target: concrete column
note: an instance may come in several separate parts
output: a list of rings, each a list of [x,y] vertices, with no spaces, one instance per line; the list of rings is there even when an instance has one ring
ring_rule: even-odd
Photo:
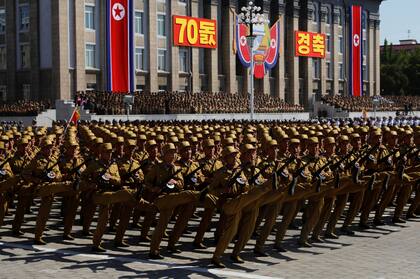
[[[149,77],[146,83],[147,90],[154,92],[158,92],[158,86],[157,63],[157,6],[157,2],[154,0],[147,1],[148,5],[148,29],[149,27],[148,34],[148,47],[147,45],[149,51],[148,55],[149,55],[148,59],[149,63]]]
[[[30,4],[30,50],[31,66],[30,70],[31,80],[31,91],[30,95],[32,99],[40,99],[40,90],[39,92],[40,84],[40,72],[39,43],[38,45],[39,39],[39,34],[38,30],[39,28],[38,19],[39,5],[37,0],[31,0],[29,4]]]
[[[368,25],[366,30],[367,36],[367,42],[368,48],[367,57],[367,61],[368,81],[369,79],[368,88],[368,92],[370,96],[371,96],[375,95],[374,91],[375,83],[375,56],[376,52],[375,47],[376,42],[375,41],[375,22],[369,19],[368,21]]]
[[[379,15],[378,18],[375,22],[375,43],[374,47],[375,53],[374,57],[375,63],[374,61],[375,67],[375,85],[373,93],[375,95],[379,95],[381,94],[380,87],[380,41],[380,24]]]
[[[16,70],[17,68],[16,53],[18,50],[18,46],[16,46],[16,6],[17,4],[15,0],[6,0],[5,6],[6,8],[6,43],[7,65],[7,99],[15,101],[21,98],[21,93],[17,97],[16,78]]]
[[[69,88],[70,88],[68,53],[68,32],[62,32],[62,30],[68,30],[68,19],[67,21],[68,8],[67,1],[51,1],[52,10],[52,39],[53,71],[52,75],[53,85],[52,99],[56,99],[67,100],[71,97]]]
[[[96,39],[97,51],[100,51],[99,56],[100,58],[98,62],[99,63],[98,67],[100,71],[97,75],[97,85],[99,90],[107,90],[107,84],[108,76],[107,72],[106,37],[107,32],[106,28],[106,24],[107,20],[106,18],[107,8],[106,1],[96,0],[96,5],[98,5],[99,15],[99,21],[100,23],[96,31],[97,35],[96,34]],[[134,90],[136,82],[135,79],[136,78],[134,74]],[[98,35],[99,32],[99,37]]]
[[[262,84],[262,88],[258,88],[259,90],[265,94],[270,94],[270,72],[267,72],[264,76]],[[270,5],[270,1],[268,0],[264,0],[263,3],[262,9],[264,13],[267,17],[269,19],[271,18]],[[271,24],[273,23],[275,22],[271,22]],[[270,25],[269,27],[271,27]]]
[[[191,65],[192,79],[192,91],[195,92],[199,92],[201,91],[200,82],[199,61],[200,60],[199,53],[199,48],[193,48],[191,49],[192,53],[192,61]],[[191,16],[194,17],[199,17],[199,0],[191,0]]]
[[[75,3],[75,35],[75,79],[76,83],[75,85],[76,91],[84,91],[86,88],[86,82],[85,77],[86,73],[85,68],[85,31],[84,18],[85,0],[76,0]],[[98,25],[97,28],[101,28]]]
[[[320,85],[319,92],[320,96],[326,94],[326,81],[327,77],[326,66],[326,59],[319,59],[320,63]],[[321,13],[320,18],[320,33],[325,34],[326,32],[326,24],[327,20],[328,10],[327,6],[323,4],[321,4],[321,8],[320,9]]]
[[[175,91],[179,90],[179,47],[174,45],[173,43],[172,32],[170,31],[168,32],[167,33],[167,39],[168,39],[170,43],[169,42],[171,53],[171,58],[170,79],[170,86],[169,90]],[[180,14],[178,11],[178,0],[171,0],[170,2],[171,8],[171,12],[175,15]],[[169,15],[167,19],[170,23],[170,26],[172,26],[172,17]]]
[[[223,12],[223,16],[222,18],[226,20],[222,26],[222,38],[230,38],[223,42],[220,42],[223,49],[224,57],[224,65],[226,80],[226,91],[232,93],[237,93],[236,70],[236,57],[233,51],[233,40],[229,39],[234,37],[234,16],[231,11],[231,9],[235,10],[236,6],[236,0],[229,0],[227,5],[222,8]]]
[[[303,84],[304,88],[303,91],[303,105],[306,109],[312,103],[313,89],[313,80],[314,76],[312,64],[313,62],[313,58],[307,57],[303,57],[303,71],[304,71],[303,75],[304,79]],[[301,15],[306,18],[304,29],[309,32],[318,32],[318,30],[315,30],[313,23],[314,18],[313,18],[312,14],[314,10],[313,2],[308,0],[306,10],[302,6]],[[306,14],[302,14],[305,10]]]
[[[279,12],[278,12],[280,27],[280,37],[279,58],[276,66],[273,70],[275,71],[275,85],[274,96],[280,98],[284,100],[285,98],[285,86],[284,71],[285,55],[284,50],[285,52],[285,40],[284,27],[286,23],[285,17],[285,5],[283,0],[279,0]]]
[[[286,101],[292,104],[299,104],[299,58],[295,56],[295,31],[299,30],[299,20],[300,8],[298,0],[293,0],[291,9],[292,11],[291,16],[287,18],[287,24],[288,32],[286,40],[286,44],[288,45],[288,53],[286,53],[286,58],[288,61],[288,68],[289,77],[288,75],[289,89],[288,95]]]
[[[333,95],[334,95],[338,94],[339,88],[339,61],[340,63],[339,54],[339,49],[338,38],[342,31],[342,26],[339,26],[339,21],[340,11],[338,8],[334,8],[333,19],[333,30],[331,36],[331,57],[332,75],[333,81],[331,90],[332,94]]]
[[[205,51],[209,51],[207,67],[208,79],[208,90],[211,91],[215,92],[219,90],[218,69],[218,54],[217,49],[209,49]],[[209,17],[211,19],[217,19],[218,5],[218,1],[216,0],[212,0],[209,7],[205,7],[210,10]],[[219,46],[224,43],[225,42],[218,42]]]

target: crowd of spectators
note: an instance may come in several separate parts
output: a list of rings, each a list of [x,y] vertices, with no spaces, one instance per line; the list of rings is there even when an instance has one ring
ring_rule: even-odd
[[[0,103],[0,116],[35,116],[44,111],[50,108],[51,108],[51,103],[48,101],[27,101],[21,100],[19,101],[14,103],[10,103],[4,102]]]
[[[170,92],[162,92],[148,93],[144,92],[142,93],[134,93],[134,103],[131,108],[130,114],[181,114],[192,113],[196,114],[213,113],[245,113],[249,112],[249,101],[247,96],[236,94],[204,92],[196,93]],[[124,95],[104,92],[80,92],[76,94],[75,103],[93,113],[100,115],[111,115],[126,114],[126,108],[123,101]],[[289,104],[280,99],[263,94],[256,94],[254,103],[256,113],[300,112],[304,110],[302,106]]]
[[[381,97],[383,96],[373,97],[366,96],[358,97],[330,96],[323,96],[322,101],[341,109],[354,112],[361,111],[373,111],[376,102],[376,111],[395,111],[408,112],[420,109],[420,97],[416,96],[389,96]],[[375,102],[374,100],[378,100]]]

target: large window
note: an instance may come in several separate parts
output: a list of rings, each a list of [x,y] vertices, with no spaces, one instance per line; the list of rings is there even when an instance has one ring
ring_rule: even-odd
[[[315,58],[312,59],[313,65],[313,78],[318,79],[320,78],[320,63],[319,59]]]
[[[144,53],[144,48],[137,47],[135,50],[135,62],[136,70],[145,70]]]
[[[342,54],[344,53],[344,40],[342,36],[340,36],[339,39],[339,53]]]
[[[327,62],[326,63],[327,77],[328,79],[332,79],[332,66],[330,61],[329,61]]]
[[[6,17],[5,10],[4,8],[0,8],[0,34],[4,34],[6,30]]]
[[[188,50],[184,48],[180,48],[179,51],[179,68],[180,72],[184,72],[185,73],[189,72],[188,61]]]
[[[96,45],[94,44],[86,44],[85,56],[85,60],[86,68],[96,68]]]
[[[158,49],[158,71],[167,71],[167,62],[166,64],[167,58],[167,50],[165,49]]]
[[[0,70],[5,70],[7,67],[7,63],[6,48],[5,46],[0,46]]]
[[[22,44],[20,45],[21,61],[21,69],[26,69],[30,68],[30,45],[28,44]]]
[[[157,19],[158,35],[161,36],[166,36],[166,18],[165,14],[159,14],[157,15]]]
[[[344,68],[343,63],[339,63],[339,78],[340,80],[344,80]]]
[[[91,5],[85,5],[85,27],[86,29],[95,30],[95,6]]]
[[[19,6],[19,20],[20,26],[19,30],[22,32],[26,32],[29,31],[29,24],[30,20],[29,9],[29,5],[26,4],[24,5]]]
[[[362,42],[362,47],[363,55],[367,55],[368,51],[367,45],[367,41],[365,38]]]
[[[141,11],[136,11],[135,14],[135,33],[138,34],[144,34],[144,13]]]
[[[363,65],[362,69],[363,73],[363,80],[366,81],[368,80],[368,74],[367,65]]]
[[[7,100],[7,86],[5,85],[0,85],[0,100],[4,102]]]
[[[339,26],[343,26],[343,13],[342,9],[339,9],[338,12],[338,24]]]
[[[326,42],[327,52],[331,52],[331,36],[332,35],[328,34],[326,36]]]

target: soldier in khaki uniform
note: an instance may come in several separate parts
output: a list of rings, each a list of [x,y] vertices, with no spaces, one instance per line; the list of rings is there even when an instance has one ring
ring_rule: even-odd
[[[301,157],[300,139],[295,138],[290,139],[290,146],[291,160],[288,166],[288,171],[291,175],[291,179],[295,180],[297,190],[295,192],[295,195],[291,196],[290,194],[285,198],[283,208],[283,216],[282,220],[277,229],[275,241],[275,249],[280,252],[284,252],[286,250],[282,247],[281,243],[283,240],[287,230],[295,217],[297,213],[298,201],[302,199],[302,195],[304,196],[309,190],[309,192],[313,190],[309,189],[305,189],[308,182],[310,182],[312,178],[306,165],[305,160],[304,162],[305,157]],[[297,191],[301,193],[298,195]]]
[[[142,170],[145,177],[157,164],[161,163],[159,158],[157,142],[154,140],[150,140],[146,142],[147,158],[142,164]],[[145,212],[144,222],[142,223],[140,240],[142,242],[149,242],[150,238],[148,235],[152,222],[156,219],[157,209],[153,211],[149,211]],[[152,203],[156,198],[156,194],[150,191],[145,186],[143,193],[144,199]],[[138,223],[141,211],[135,209],[133,219],[133,226]]]
[[[251,237],[253,232],[254,232],[255,226],[259,212],[260,200],[256,200],[243,208],[241,214],[241,218],[239,222],[239,227],[241,228],[238,232],[238,239],[233,250],[231,257],[232,260],[237,263],[243,263],[244,261],[239,255]],[[248,182],[249,190],[259,187],[267,180],[263,177],[262,172],[258,169],[256,165],[257,159],[257,150],[255,146],[251,144],[243,144],[241,150],[241,156],[240,158],[242,163],[241,167],[246,178]]]
[[[201,171],[206,179],[206,184],[203,184],[203,189],[208,186],[211,182],[215,173],[223,167],[223,163],[216,157],[216,148],[215,143],[213,139],[208,139],[203,141],[203,148],[204,156],[199,162],[203,167]],[[204,235],[208,228],[211,222],[216,206],[213,207],[205,208],[193,243],[194,248],[201,249],[208,248],[202,243],[203,241]],[[201,188],[197,190],[202,190]]]
[[[14,183],[12,180],[15,180],[14,175],[9,162],[12,157],[6,153],[7,151],[5,147],[4,142],[0,142],[0,162],[1,160],[0,168],[0,228],[3,224],[4,218],[6,213],[8,209],[8,198],[7,196],[10,189],[10,185]]]
[[[241,213],[244,208],[262,196],[272,188],[272,182],[268,181],[259,187],[255,187],[249,190],[249,185],[243,170],[237,165],[237,156],[239,152],[233,146],[229,146],[224,149],[222,153],[225,163],[225,167],[221,168],[215,175],[213,180],[209,186],[209,193],[215,196],[219,197],[218,206],[222,210],[223,228],[219,237],[215,251],[213,255],[212,262],[215,266],[221,268],[225,267],[220,258],[237,232],[238,227],[241,217]]]
[[[180,158],[175,164],[176,166],[182,168],[181,173],[183,177],[184,185],[184,190],[196,190],[195,187],[197,187],[203,183],[205,179],[201,171],[202,167],[198,162],[192,159],[192,151],[190,143],[187,141],[183,141],[180,145]],[[168,246],[168,250],[172,252],[180,252],[175,246],[182,234],[186,228],[189,220],[192,216],[196,208],[194,203],[190,203],[188,204],[184,204],[180,206],[175,209],[174,214],[178,215],[173,231],[169,237]]]
[[[76,171],[82,171],[83,161],[77,152],[78,143],[73,139],[65,143],[65,152],[61,160],[57,162],[62,178],[59,179],[63,182],[47,183],[42,184],[37,190],[36,195],[41,198],[41,203],[36,224],[35,235],[35,242],[38,244],[45,244],[45,242],[42,238],[43,232],[45,228],[54,198],[54,196],[59,195],[68,198],[67,203],[67,211],[64,217],[64,229],[63,238],[66,240],[72,240],[73,238],[70,233],[76,213],[78,201],[77,189],[74,189],[74,182],[76,178]]]
[[[282,160],[278,160],[278,144],[276,140],[270,140],[267,145],[267,157],[265,157],[259,165],[259,169],[265,169],[263,176],[268,179],[268,178],[273,176],[274,180],[277,176],[277,180],[273,183],[277,183],[277,187],[278,189],[270,191],[259,199],[259,207],[264,208],[264,212],[261,212],[259,217],[261,221],[257,221],[257,226],[265,218],[264,224],[259,233],[254,250],[254,254],[258,256],[267,256],[263,248],[264,244],[272,230],[286,194],[287,186],[290,182],[290,176],[287,169],[288,159],[286,156]]]
[[[24,219],[25,210],[30,204],[32,198],[37,188],[43,185],[43,183],[54,182],[61,180],[61,174],[57,162],[58,158],[54,154],[54,145],[52,141],[47,138],[43,143],[43,148],[31,162],[22,170],[21,177],[24,181],[18,192],[18,203],[13,224],[13,231],[14,235],[22,235],[23,233],[20,229]],[[40,218],[45,218],[43,212]],[[37,244],[44,244],[42,240]]]
[[[121,212],[119,217],[120,219],[116,233],[115,240],[115,245],[121,247],[127,247],[128,245],[123,240],[124,235],[129,223],[130,218],[134,209],[138,210],[149,211],[154,209],[153,205],[140,199],[143,191],[144,175],[142,170],[142,166],[138,161],[133,158],[136,150],[136,141],[133,139],[128,139],[124,148],[124,154],[118,165],[122,183],[128,191],[141,202],[134,202],[130,199],[131,202],[125,202],[121,203]]]
[[[159,250],[160,244],[175,207],[194,201],[198,198],[193,192],[188,190],[182,191],[184,187],[184,182],[182,174],[181,175],[182,168],[175,165],[176,151],[176,146],[172,143],[167,143],[162,148],[162,162],[153,167],[145,177],[145,184],[149,191],[156,194],[158,196],[154,202],[160,213],[159,220],[152,237],[151,241],[149,257],[153,259],[160,259],[164,258],[160,255]]]

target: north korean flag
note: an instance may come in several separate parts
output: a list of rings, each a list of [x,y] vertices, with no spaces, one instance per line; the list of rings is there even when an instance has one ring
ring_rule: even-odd
[[[350,93],[354,96],[362,96],[363,88],[362,90],[363,83],[363,79],[362,66],[363,62],[362,39],[363,32],[362,31],[362,6],[351,6],[350,15],[350,40],[351,45],[350,50],[350,80],[349,84],[350,88]]]
[[[107,0],[107,60],[108,82],[108,90],[116,93],[130,92],[134,92],[134,79],[133,50],[133,0]]]

